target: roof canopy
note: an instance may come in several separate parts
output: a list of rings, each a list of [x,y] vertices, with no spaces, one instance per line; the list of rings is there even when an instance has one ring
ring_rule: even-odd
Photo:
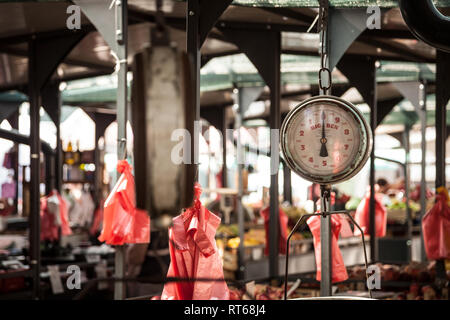
[[[317,14],[318,1],[306,0],[236,0],[225,11],[209,34],[201,49],[203,67],[201,71],[201,104],[203,108],[232,104],[231,91],[234,85],[245,86],[263,86],[264,82],[254,67],[238,47],[225,38],[220,30],[229,29],[238,32],[242,30],[276,30],[281,32],[282,42],[282,110],[288,108],[289,103],[306,97],[317,88],[318,54],[318,34],[306,33]],[[390,98],[400,94],[388,84],[395,81],[411,81],[426,79],[430,82],[429,90],[434,91],[435,65],[436,50],[415,39],[405,25],[395,1],[357,0],[330,0],[330,5],[339,8],[364,8],[370,5],[384,7],[381,30],[365,30],[347,50],[346,55],[350,57],[374,57],[380,60],[381,66],[377,73],[379,85],[378,99]],[[55,0],[41,1],[0,1],[0,92],[15,90],[26,92],[28,61],[28,41],[33,36],[42,39],[52,40],[75,34],[66,28],[67,8],[72,2]],[[114,108],[115,88],[114,78],[107,79],[99,77],[109,75],[114,71],[115,61],[108,45],[83,14],[81,18],[83,38],[71,51],[52,76],[53,82],[66,81],[69,85],[63,96],[65,103],[80,105],[93,108]],[[155,18],[154,1],[140,0],[128,0],[129,36],[128,59],[131,63],[134,54],[150,44],[150,29],[154,26]],[[164,8],[171,39],[181,48],[185,48],[186,42],[185,25],[186,1],[176,1]],[[350,89],[347,80],[339,70],[335,69],[333,73],[333,83],[344,91]],[[0,103],[27,99],[16,93],[0,94]],[[450,12],[450,0],[437,0],[436,4],[444,14]],[[267,89],[261,99],[268,98]],[[90,77],[91,80],[76,81]]]

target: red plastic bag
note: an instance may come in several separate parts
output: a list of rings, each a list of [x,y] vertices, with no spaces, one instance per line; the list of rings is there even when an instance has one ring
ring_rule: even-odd
[[[68,205],[65,199],[57,191],[53,191],[56,195],[58,198],[60,204],[59,207],[61,226],[61,231],[62,235],[71,235],[72,231],[69,224],[69,214]]]
[[[349,222],[346,215],[343,214],[334,215],[337,217],[335,218],[338,218],[341,225],[340,235],[342,238],[346,238],[353,237],[353,232],[352,230]]]
[[[69,224],[68,213],[68,207],[67,203],[64,198],[60,195],[58,191],[54,190],[47,196],[42,198],[41,199],[40,215],[41,219],[41,234],[40,236],[41,240],[46,240],[53,241],[59,239],[59,227],[61,227],[61,235],[71,235],[72,231]],[[52,206],[49,209],[49,199],[55,197],[58,199],[57,200],[51,199],[50,202]]]
[[[169,228],[169,245],[171,261],[167,275],[168,278],[197,279],[217,279],[216,281],[172,282],[166,283],[160,300],[229,300],[229,291],[226,283],[224,279],[222,262],[215,241],[215,236],[216,230],[220,223],[220,218],[213,214],[202,205],[199,199],[201,192],[200,186],[196,183],[195,190],[194,205],[178,216],[173,219],[173,227]]]
[[[102,224],[103,218],[103,214],[104,200],[100,201],[100,204],[94,213],[94,219],[89,232],[92,236],[95,236],[100,230]]]
[[[55,215],[48,210],[48,197],[43,197],[40,201],[40,213],[41,225],[40,240],[43,241],[47,240],[48,241],[53,241],[58,240],[58,226],[56,223],[56,219]]]
[[[98,239],[112,245],[122,245],[126,243],[148,243],[150,240],[150,219],[146,211],[140,210],[136,208],[134,178],[131,172],[131,165],[125,160],[118,161],[117,171],[122,173],[112,191],[106,200],[104,205],[103,224],[102,232]]]
[[[370,216],[369,212],[370,206],[370,194],[368,192],[356,209],[355,218],[356,223],[360,226],[364,233],[364,235],[370,235]],[[386,235],[387,219],[387,211],[384,205],[383,207],[379,194],[375,194],[375,225],[376,229],[375,231],[376,237],[383,237]],[[361,234],[359,228],[355,227],[354,235],[357,236]]]
[[[279,207],[279,254],[286,254],[286,245],[288,233],[288,218],[284,211]],[[265,232],[266,244],[264,253],[267,255],[269,254],[269,225],[270,207],[266,207],[265,209],[261,210],[260,214],[264,219]]]
[[[425,248],[428,259],[433,260],[446,259],[450,259],[450,209],[447,203],[447,197],[443,194],[438,194],[436,197],[436,202],[432,208],[426,213],[422,220],[422,226]]]
[[[335,215],[331,215],[332,233],[331,245],[332,267],[332,283],[341,282],[347,280],[348,276],[347,272],[340,249],[337,243],[341,227],[340,219]],[[314,240],[314,244],[316,264],[316,270],[317,268],[316,277],[317,281],[321,281],[321,254],[320,227],[322,216],[312,216],[306,221],[313,235]]]

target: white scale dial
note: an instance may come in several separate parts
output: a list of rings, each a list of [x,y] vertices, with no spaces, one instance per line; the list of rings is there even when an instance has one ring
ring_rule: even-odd
[[[344,180],[355,174],[365,162],[370,151],[371,137],[367,124],[361,114],[357,111],[352,110],[340,99],[336,102],[334,97],[315,97],[296,107],[288,116],[283,124],[282,133],[282,148],[288,163],[295,172],[312,181],[322,183],[337,182],[333,179]]]

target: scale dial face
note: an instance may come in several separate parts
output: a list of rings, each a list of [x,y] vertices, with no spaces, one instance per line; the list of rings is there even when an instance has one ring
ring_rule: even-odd
[[[329,184],[344,181],[355,175],[364,165],[370,153],[372,145],[372,137],[370,128],[361,113],[350,103],[338,98],[330,96],[320,96],[308,99],[293,109],[288,115],[283,123],[281,130],[281,146],[286,162],[292,170],[304,178],[310,181],[323,184]]]

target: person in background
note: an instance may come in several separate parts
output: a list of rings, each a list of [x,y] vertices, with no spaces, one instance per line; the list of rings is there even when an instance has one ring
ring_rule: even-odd
[[[390,187],[390,185],[386,179],[384,178],[379,178],[376,183],[379,187],[379,188],[378,192],[386,194]]]
[[[376,182],[375,188],[375,192],[380,194],[383,196],[381,197],[382,203],[384,206],[389,205],[391,202],[389,195],[389,191],[391,187],[391,184],[384,178],[379,178]]]

